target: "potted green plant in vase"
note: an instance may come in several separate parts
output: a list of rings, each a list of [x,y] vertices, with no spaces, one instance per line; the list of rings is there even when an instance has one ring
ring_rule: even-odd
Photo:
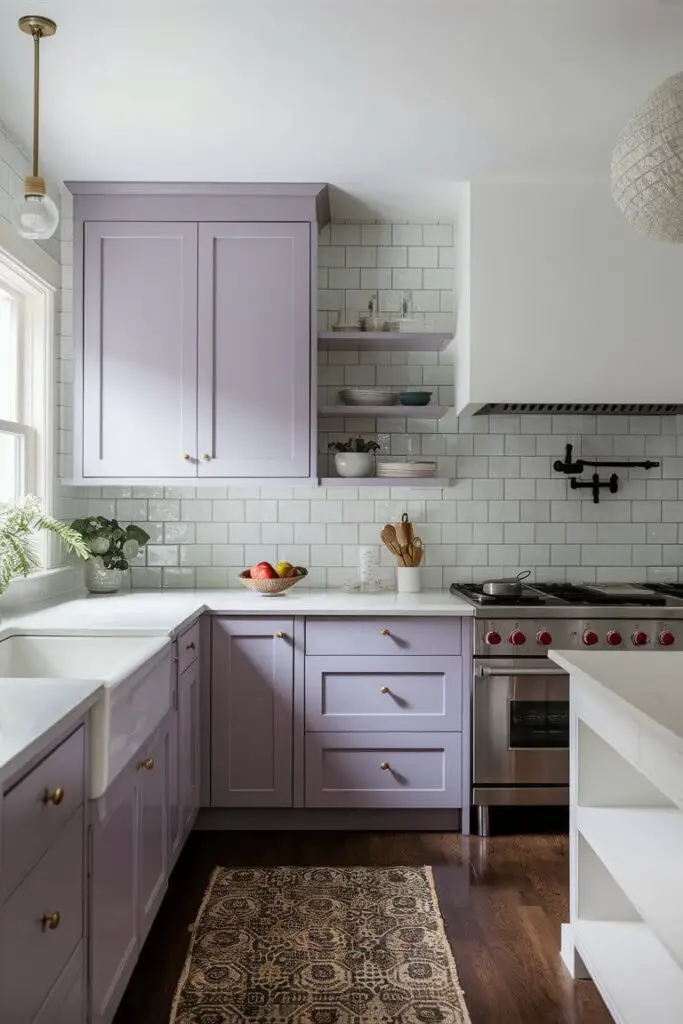
[[[374,453],[380,449],[380,445],[374,441],[368,441],[359,436],[343,442],[336,441],[329,443],[328,448],[336,452],[335,457],[335,466],[337,473],[340,477],[369,477],[374,475],[375,469],[375,457]]]
[[[129,561],[137,557],[139,551],[150,539],[146,531],[140,527],[132,524],[122,527],[117,520],[98,516],[86,517],[88,518],[74,520],[70,527],[79,533],[88,547],[89,557],[85,567],[85,581],[88,590],[93,593],[112,593],[119,590],[122,580],[122,573],[129,569]]]

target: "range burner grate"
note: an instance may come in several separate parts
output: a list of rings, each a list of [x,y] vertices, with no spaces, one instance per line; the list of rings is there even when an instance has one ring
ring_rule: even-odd
[[[502,606],[524,606],[541,605],[545,603],[544,597],[524,587],[521,595],[517,597],[502,597],[490,595],[484,593],[482,584],[464,584],[451,583],[450,592],[457,596],[463,596],[479,605]]]
[[[576,584],[562,583],[543,583],[534,585],[541,593],[551,598],[575,605],[612,606],[666,606],[666,595],[654,592],[650,594],[639,593],[630,595],[626,592],[620,594],[615,590],[603,593],[598,590]]]

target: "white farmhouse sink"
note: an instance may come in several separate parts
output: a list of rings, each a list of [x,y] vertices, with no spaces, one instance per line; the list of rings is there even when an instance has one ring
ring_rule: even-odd
[[[90,797],[94,799],[102,795],[113,780],[171,708],[172,688],[171,640],[167,637],[111,636],[12,636],[0,642],[0,678],[52,680],[57,688],[64,680],[86,679],[100,682],[105,688],[102,697],[91,711],[91,764]],[[12,715],[5,716],[0,706],[0,729],[12,729]]]

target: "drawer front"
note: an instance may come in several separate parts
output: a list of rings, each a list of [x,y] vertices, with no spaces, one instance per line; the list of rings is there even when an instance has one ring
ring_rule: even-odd
[[[0,912],[0,991],[2,999],[1,1019],[17,1024],[31,1023],[83,937],[84,822],[82,810],[77,812],[43,858],[15,891]],[[42,923],[44,916],[59,913],[59,923],[53,929]]]
[[[198,620],[196,623],[180,635],[177,642],[178,646],[178,673],[180,674],[198,659],[199,655],[200,631],[200,624]]]
[[[85,746],[84,728],[80,727],[6,794],[3,803],[3,834],[2,867],[0,878],[3,893],[6,897],[31,869],[84,800]]]
[[[456,808],[461,806],[461,735],[457,733],[405,733],[325,734],[308,734],[306,738],[306,806],[322,808]]]
[[[441,618],[381,617],[367,618],[348,617],[336,619],[308,619],[306,625],[306,655],[346,655],[351,651],[357,655],[397,656],[404,655],[459,655],[461,650],[461,619],[449,617]]]
[[[418,656],[402,661],[378,657],[307,657],[305,661],[306,731],[459,731],[461,727],[462,685],[462,659],[458,657]]]

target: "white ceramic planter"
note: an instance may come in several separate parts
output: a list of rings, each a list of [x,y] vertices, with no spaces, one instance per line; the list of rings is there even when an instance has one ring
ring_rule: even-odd
[[[342,477],[369,477],[374,474],[375,462],[373,453],[345,452],[335,453],[335,465],[338,475]]]
[[[87,589],[93,593],[113,593],[119,590],[122,580],[122,570],[105,568],[101,557],[96,556],[89,558],[85,565],[85,581]]]
[[[420,566],[407,567],[397,566],[397,589],[399,593],[419,593],[421,589]]]

